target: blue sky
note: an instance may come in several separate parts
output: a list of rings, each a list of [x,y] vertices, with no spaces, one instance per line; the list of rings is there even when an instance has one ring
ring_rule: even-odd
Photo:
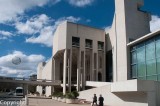
[[[111,26],[114,13],[114,0],[22,0],[6,0],[0,0],[0,58],[0,76],[11,76],[15,77],[16,76],[21,77],[25,76],[26,77],[32,74],[36,73],[37,64],[42,61],[47,61],[51,57],[52,53],[52,46],[54,49],[54,45],[52,45],[52,38],[58,24],[66,20],[91,26],[104,29]],[[150,12],[152,16],[151,27],[151,31],[157,30],[160,26],[160,1],[144,0],[145,4],[142,9]],[[12,64],[12,58],[16,57],[16,56],[20,57],[22,61],[21,64],[17,65]]]

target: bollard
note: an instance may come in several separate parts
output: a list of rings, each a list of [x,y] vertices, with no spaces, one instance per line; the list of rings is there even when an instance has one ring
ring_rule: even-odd
[[[28,98],[26,94],[25,97],[25,105],[28,106]]]

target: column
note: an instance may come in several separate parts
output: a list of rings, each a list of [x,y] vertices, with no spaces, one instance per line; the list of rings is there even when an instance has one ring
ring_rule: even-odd
[[[80,79],[81,67],[81,51],[79,50],[77,64],[77,91],[80,91]]]
[[[94,56],[94,52],[92,50],[91,63],[91,68],[92,66],[91,71],[92,71],[91,74],[91,81],[95,81],[94,75],[95,75],[94,62],[95,61]]]
[[[82,90],[85,90],[85,84],[86,80],[85,71],[85,52],[83,50],[82,55]]]
[[[66,75],[67,71],[66,73],[67,67],[67,51],[65,48],[64,55],[63,63],[64,61],[63,66],[63,94],[66,94]]]
[[[23,97],[25,97],[28,93],[28,85],[27,84],[23,84],[24,94],[23,92]]]
[[[72,49],[70,49],[68,63],[68,67],[69,65],[68,72],[68,89],[70,93],[71,91],[71,86],[72,82],[71,81],[72,67]]]
[[[98,59],[99,53],[97,51],[96,59],[97,57],[96,61],[97,59],[96,66],[96,81],[98,81],[98,77],[99,65],[99,57]]]
[[[103,67],[102,65],[103,69],[103,71],[102,69],[103,73],[103,81],[106,82],[106,56],[105,52],[102,53],[103,57]]]

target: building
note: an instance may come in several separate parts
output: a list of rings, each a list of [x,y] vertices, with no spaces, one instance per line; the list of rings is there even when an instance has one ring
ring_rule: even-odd
[[[62,85],[64,95],[68,89],[70,92],[75,85],[77,90],[81,92],[79,97],[87,100],[91,100],[94,93],[99,94],[103,94],[103,96],[109,100],[104,103],[112,106],[129,106],[160,106],[160,102],[158,101],[160,98],[160,57],[160,31],[150,33],[150,27],[149,23],[151,18],[149,13],[140,9],[143,5],[143,0],[115,0],[115,12],[111,28],[107,31],[100,29],[90,27],[69,22],[65,22],[59,25],[54,35],[53,42],[53,55],[51,60],[45,65],[43,69],[37,70],[42,72],[42,77],[45,72],[43,79],[49,78],[52,80],[61,80],[63,84]],[[87,86],[98,87],[92,89],[86,90]],[[52,90],[50,86],[50,94]]]

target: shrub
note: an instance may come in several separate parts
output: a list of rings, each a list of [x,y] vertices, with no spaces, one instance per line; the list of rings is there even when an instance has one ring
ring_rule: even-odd
[[[71,92],[66,94],[66,98],[70,99],[74,99],[74,97],[72,93]]]
[[[72,94],[74,97],[75,100],[79,95],[80,94],[76,91],[73,91]]]
[[[63,97],[63,93],[62,92],[58,92],[57,98],[58,97]]]
[[[74,91],[66,94],[66,98],[71,99],[76,99],[79,95],[80,94],[76,91]]]

